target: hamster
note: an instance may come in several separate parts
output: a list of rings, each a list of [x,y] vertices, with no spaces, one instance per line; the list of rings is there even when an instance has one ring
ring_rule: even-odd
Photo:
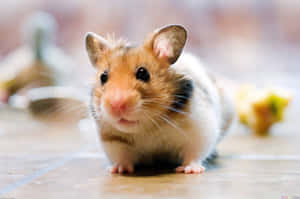
[[[142,45],[133,46],[122,40],[106,39],[94,33],[87,33],[85,39],[86,50],[92,65],[97,69],[96,81],[92,91],[90,110],[97,124],[103,149],[113,165],[110,169],[110,173],[133,173],[136,165],[142,164],[151,165],[160,159],[178,165],[175,169],[176,173],[196,174],[204,172],[204,168],[201,163],[214,152],[217,143],[231,125],[235,114],[230,99],[215,78],[208,74],[198,59],[190,54],[182,53],[187,39],[187,32],[182,25],[168,25],[152,32],[144,41]]]

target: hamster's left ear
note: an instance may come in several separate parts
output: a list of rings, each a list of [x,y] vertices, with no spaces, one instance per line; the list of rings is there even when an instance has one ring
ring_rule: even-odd
[[[180,55],[183,49],[186,42],[187,36],[187,32],[185,28],[183,26],[179,25],[168,25],[166,26],[161,28],[157,30],[146,40],[144,45],[150,49],[159,60],[166,62],[169,64],[172,64],[176,62]]]
[[[96,67],[97,62],[104,54],[106,52],[111,49],[111,48],[107,40],[100,36],[94,33],[90,32],[88,32],[85,37],[85,44],[88,55],[92,64],[92,65]]]

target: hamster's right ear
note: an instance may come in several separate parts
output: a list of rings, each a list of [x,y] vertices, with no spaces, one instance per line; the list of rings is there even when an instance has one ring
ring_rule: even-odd
[[[85,38],[85,44],[88,55],[93,66],[96,66],[98,60],[101,59],[101,58],[105,52],[107,52],[110,48],[108,41],[102,37],[94,33],[90,32],[87,32]]]
[[[144,43],[144,47],[145,46],[152,51],[157,58],[162,61],[169,64],[169,65],[175,63],[181,54],[186,42],[187,36],[187,32],[185,28],[183,26],[179,25],[168,25],[166,26],[154,31],[146,40]]]

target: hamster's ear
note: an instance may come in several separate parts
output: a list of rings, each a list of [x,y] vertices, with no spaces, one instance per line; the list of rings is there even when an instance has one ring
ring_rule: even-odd
[[[159,60],[168,62],[168,64],[172,64],[176,62],[180,55],[183,49],[186,42],[187,36],[187,32],[183,26],[179,25],[168,25],[166,26],[161,28],[157,30],[147,39],[145,43]]]
[[[102,37],[94,33],[88,32],[85,37],[85,44],[88,55],[93,66],[96,66],[97,61],[101,58],[102,55],[110,49],[110,47],[108,41]]]

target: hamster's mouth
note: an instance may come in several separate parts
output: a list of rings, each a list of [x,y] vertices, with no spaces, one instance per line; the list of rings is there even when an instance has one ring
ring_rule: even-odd
[[[118,123],[124,125],[134,125],[138,123],[138,120],[126,120],[128,119],[120,118],[122,119],[118,120]]]

